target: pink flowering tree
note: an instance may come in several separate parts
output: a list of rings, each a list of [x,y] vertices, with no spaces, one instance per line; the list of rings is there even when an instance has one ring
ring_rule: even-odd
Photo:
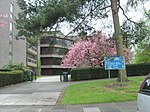
[[[86,37],[79,40],[72,45],[72,47],[70,47],[68,52],[66,56],[63,59],[61,63],[62,66],[67,67],[71,67],[75,66],[77,67],[92,66],[90,67],[99,66],[103,66],[104,58],[104,57],[109,56],[116,56],[117,54],[116,45],[114,41],[105,34],[101,32],[96,32],[98,33],[94,33],[91,37]],[[125,53],[126,63],[129,63],[129,60],[131,56],[131,50],[124,47],[124,51]]]
[[[7,21],[8,15],[6,14],[0,14],[0,28],[3,27],[7,26]]]

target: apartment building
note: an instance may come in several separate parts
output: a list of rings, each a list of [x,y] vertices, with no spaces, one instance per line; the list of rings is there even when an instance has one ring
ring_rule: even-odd
[[[14,17],[17,17],[18,13],[20,10],[16,2],[18,0],[0,0],[0,68],[1,68],[5,65],[9,63],[10,61],[16,63],[22,63],[26,66],[35,67],[37,67],[37,47],[35,47],[31,45],[27,42],[25,38],[16,39],[17,29],[16,31],[14,23],[15,25]]]
[[[40,52],[41,68],[41,74],[44,75],[58,75],[62,74],[63,71],[69,69],[67,68],[63,68],[60,64],[63,57],[67,54],[68,50],[69,47],[73,44],[73,40],[71,38],[67,37],[64,36],[61,32],[57,32],[55,35],[55,36],[47,34],[44,34],[42,39],[40,43]]]
[[[16,39],[17,30],[15,28],[15,24],[14,17],[17,17],[17,15],[20,10],[16,2],[18,0],[0,0],[0,68],[2,68],[2,67],[10,62],[18,63],[22,63],[26,66],[33,67],[31,68],[35,68],[37,67],[37,63],[38,57],[40,57],[41,63],[41,74],[44,75],[60,75],[66,68],[64,69],[60,64],[62,59],[67,52],[69,47],[70,47],[73,42],[73,41],[72,37],[65,37],[61,32],[57,32],[56,31],[55,36],[47,33],[42,35],[44,36],[43,37],[40,43],[40,46],[34,46],[27,42],[26,38],[22,38]]]

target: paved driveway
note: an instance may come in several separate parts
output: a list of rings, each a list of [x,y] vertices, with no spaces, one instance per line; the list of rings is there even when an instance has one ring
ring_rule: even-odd
[[[5,87],[4,88],[0,88],[0,112],[136,112],[136,103],[134,102],[111,103],[100,104],[84,105],[59,105],[57,102],[58,99],[60,95],[63,90],[64,89],[71,84],[73,84],[73,82],[60,82],[58,76],[54,77],[47,77],[41,78],[36,81],[32,82],[28,82],[14,85]]]
[[[38,80],[31,83],[32,82],[28,82],[14,85],[15,86],[11,86],[5,87],[0,89],[0,105],[55,105],[62,91],[65,87],[69,85],[69,83],[63,83],[59,81],[59,77],[43,77],[45,78],[38,79]]]

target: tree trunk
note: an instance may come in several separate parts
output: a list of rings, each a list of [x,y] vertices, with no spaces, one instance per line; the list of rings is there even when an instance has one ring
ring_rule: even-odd
[[[120,27],[119,18],[118,14],[119,10],[118,6],[119,0],[110,0],[111,2],[111,7],[113,20],[114,26],[115,36],[117,44],[117,55],[120,56],[124,56],[123,49],[123,40],[121,31]],[[122,70],[118,70],[118,79],[116,80],[121,81],[121,74],[122,76],[122,81],[124,82],[128,81],[126,73],[126,69]]]

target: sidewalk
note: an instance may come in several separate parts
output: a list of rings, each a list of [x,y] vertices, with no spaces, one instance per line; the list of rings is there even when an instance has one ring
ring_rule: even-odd
[[[56,76],[52,77],[43,77],[33,82],[27,82],[11,86],[3,87],[5,88],[0,88],[0,112],[136,112],[136,103],[134,102],[113,103],[98,104],[84,105],[61,105],[56,103],[62,91],[68,86],[74,83],[75,82],[60,82],[59,80],[59,76]]]

